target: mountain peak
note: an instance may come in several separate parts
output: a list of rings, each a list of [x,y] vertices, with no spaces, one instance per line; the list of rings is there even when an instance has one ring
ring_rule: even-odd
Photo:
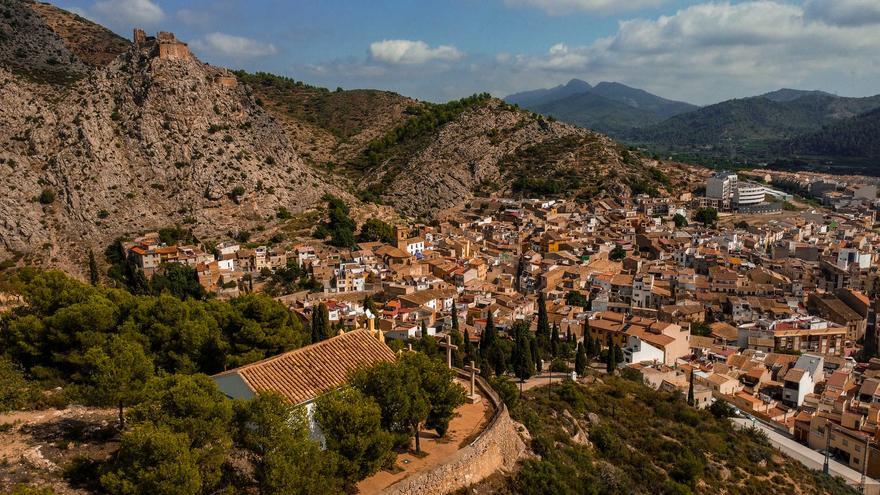
[[[575,90],[579,90],[583,92],[589,91],[592,87],[588,82],[578,79],[574,78],[569,81],[565,86],[565,88]]]
[[[818,90],[801,90],[789,88],[781,88],[781,89],[760,95],[760,97],[779,103],[783,103],[795,100],[805,96],[835,96],[833,94]]]

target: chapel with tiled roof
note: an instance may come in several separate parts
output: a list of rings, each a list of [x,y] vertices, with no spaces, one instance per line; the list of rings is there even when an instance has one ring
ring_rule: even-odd
[[[321,395],[345,384],[352,373],[360,368],[369,367],[382,362],[392,362],[396,355],[369,330],[359,329],[342,334],[314,344],[218,374],[212,377],[222,392],[233,399],[249,399],[263,392],[277,392],[292,404],[304,404],[312,401]]]

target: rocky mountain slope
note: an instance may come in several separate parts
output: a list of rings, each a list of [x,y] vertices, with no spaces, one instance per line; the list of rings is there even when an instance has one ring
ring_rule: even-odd
[[[630,153],[607,137],[566,124],[547,120],[532,114],[520,111],[494,99],[479,104],[465,112],[431,136],[426,145],[411,152],[400,170],[382,164],[367,174],[361,185],[381,185],[382,200],[411,215],[429,217],[432,213],[474,196],[493,193],[520,195],[527,197],[548,196],[576,198],[588,200],[601,196],[620,197],[632,194],[632,184],[643,182],[662,187],[650,174],[650,161]]]
[[[377,139],[407,118],[406,109],[420,106],[421,102],[392,92],[360,89],[345,91],[331,91],[327,89],[308,85],[292,79],[265,73],[250,74],[240,71],[235,73],[241,82],[250,85],[260,103],[284,124],[294,145],[305,160],[317,166],[324,166],[330,163],[342,163],[356,158],[372,140]]]
[[[673,184],[685,182],[686,171],[672,164],[653,162],[633,153],[603,135],[536,115],[482,94],[443,104],[424,103],[387,92],[363,90],[332,91],[265,74],[238,75],[251,84],[262,103],[284,126],[293,140],[308,145],[301,152],[315,165],[346,177],[350,190],[364,200],[387,204],[402,214],[430,219],[438,211],[480,195],[501,194],[566,197],[587,200],[603,195],[617,197],[635,192],[663,193],[676,189]]]
[[[343,196],[360,210],[374,212],[373,201],[400,213],[424,218],[479,195],[492,193],[589,199],[638,193],[662,194],[687,181],[685,169],[646,159],[599,134],[538,116],[483,94],[444,104],[424,103],[389,92],[369,90],[332,91],[264,73],[230,72],[201,62],[174,38],[146,39],[135,45],[72,13],[31,1],[0,0],[0,108],[9,110],[0,113],[0,172],[9,178],[0,185],[0,258],[49,263],[82,274],[87,249],[102,250],[114,239],[176,224],[191,228],[200,240],[215,240],[242,232],[288,231],[275,214],[282,207],[294,213],[315,207],[326,192]]]
[[[7,179],[0,186],[0,258],[18,252],[63,265],[68,260],[82,259],[87,248],[100,249],[116,237],[178,223],[191,226],[199,237],[216,238],[227,232],[258,228],[282,206],[294,211],[315,204],[324,193],[340,191],[305,163],[277,121],[259,106],[248,86],[220,84],[225,72],[190,57],[175,59],[158,58],[156,47],[132,47],[104,67],[95,68],[81,61],[43,19],[29,10],[36,4],[12,2],[3,7],[13,13],[3,22],[21,27],[23,18],[41,28],[28,35],[14,37],[18,46],[49,46],[67,62],[54,65],[56,73],[77,74],[79,78],[64,78],[63,85],[38,83],[28,76],[46,64],[27,67],[11,63],[5,54],[19,50],[15,46],[4,48],[0,75],[0,165],[0,170]]]

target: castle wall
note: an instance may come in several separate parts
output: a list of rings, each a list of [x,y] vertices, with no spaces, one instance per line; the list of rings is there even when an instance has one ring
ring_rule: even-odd
[[[216,82],[221,85],[227,87],[232,88],[236,87],[237,83],[237,79],[233,76],[229,75],[223,76],[217,76]]]
[[[499,470],[511,470],[525,452],[526,447],[517,430],[517,425],[510,417],[508,410],[499,397],[481,377],[477,377],[477,384],[484,398],[490,400],[496,411],[488,426],[477,439],[457,452],[445,463],[432,469],[401,480],[382,491],[380,495],[442,495],[456,491],[483,480]],[[456,370],[463,379],[470,380],[470,374],[460,370]]]
[[[185,44],[178,42],[174,43],[158,43],[159,53],[159,59],[169,59],[173,60],[178,59],[188,59],[190,54],[188,48]]]

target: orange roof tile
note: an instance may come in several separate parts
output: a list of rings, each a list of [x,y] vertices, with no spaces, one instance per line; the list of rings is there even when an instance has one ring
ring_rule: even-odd
[[[222,373],[216,376],[236,374],[256,393],[271,391],[279,393],[292,403],[297,404],[309,401],[328,391],[343,385],[351,373],[362,367],[366,367],[382,362],[390,362],[395,359],[395,355],[388,346],[381,342],[367,330],[355,330],[336,337],[232,370]]]

